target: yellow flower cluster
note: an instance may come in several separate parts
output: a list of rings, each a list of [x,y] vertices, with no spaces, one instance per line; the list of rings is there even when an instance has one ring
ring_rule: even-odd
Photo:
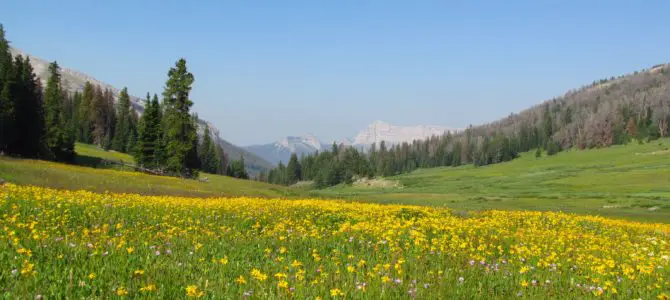
[[[26,298],[38,289],[78,298],[151,295],[162,298],[206,297],[229,298],[319,298],[324,297],[369,298],[446,298],[470,295],[474,298],[507,298],[521,295],[533,298],[559,297],[570,298],[597,297],[664,298],[670,289],[670,225],[638,223],[592,216],[580,216],[554,212],[502,211],[472,212],[465,218],[447,209],[397,205],[384,205],[310,199],[300,200],[242,198],[191,198],[68,191],[7,184],[0,188],[0,275],[10,298]]]

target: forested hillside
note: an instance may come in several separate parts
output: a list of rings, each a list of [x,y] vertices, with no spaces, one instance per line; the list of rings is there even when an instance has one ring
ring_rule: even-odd
[[[314,180],[317,187],[330,186],[344,182],[351,182],[355,177],[388,176],[423,168],[442,166],[457,166],[465,164],[486,165],[508,161],[517,157],[519,153],[535,149],[535,156],[550,155],[570,149],[576,150],[636,142],[642,143],[667,136],[670,119],[670,65],[664,64],[631,74],[599,80],[523,111],[487,124],[472,126],[461,132],[432,137],[426,140],[400,144],[388,147],[383,143],[364,154],[353,148],[333,145],[332,150],[291,160],[287,166],[281,165],[266,176],[267,180],[276,183],[291,184],[301,180]]]
[[[161,101],[156,93],[152,97],[147,93],[142,116],[134,109],[127,88],[122,88],[116,100],[113,91],[109,86],[104,87],[87,81],[81,91],[68,89],[62,75],[62,69],[56,61],[48,65],[45,87],[35,73],[29,57],[13,56],[4,29],[0,23],[0,154],[28,158],[36,158],[66,162],[74,162],[76,141],[96,145],[101,148],[134,155],[138,169],[149,173],[187,177],[197,177],[198,171],[230,175],[240,178],[248,178],[242,157],[239,161],[228,162],[228,157],[217,141],[213,139],[207,124],[200,126],[198,117],[189,110],[193,104],[189,96],[195,77],[188,71],[185,59],[180,59],[169,70]],[[202,134],[198,134],[199,127],[204,127]]]

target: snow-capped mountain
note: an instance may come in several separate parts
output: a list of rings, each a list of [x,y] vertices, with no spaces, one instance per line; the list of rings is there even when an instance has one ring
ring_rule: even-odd
[[[287,164],[292,153],[296,153],[298,156],[305,155],[321,150],[325,145],[319,141],[321,140],[310,134],[302,136],[289,136],[279,141],[262,145],[257,145],[245,147],[245,150],[255,154],[272,163],[277,164],[280,162]]]

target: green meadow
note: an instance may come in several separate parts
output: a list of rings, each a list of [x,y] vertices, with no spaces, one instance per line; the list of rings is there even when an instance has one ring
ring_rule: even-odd
[[[0,157],[0,177],[10,182],[23,185],[33,185],[63,189],[77,190],[81,189],[98,192],[134,193],[146,195],[164,195],[202,197],[225,196],[289,197],[293,195],[293,191],[285,187],[254,181],[244,180],[212,174],[201,173],[200,180],[151,175],[132,171],[132,168],[122,166],[115,164],[104,163],[103,160],[129,164],[135,163],[130,155],[111,151],[106,151],[94,146],[78,143],[76,147],[77,157],[74,164],[65,164],[45,161]]]
[[[632,143],[628,145],[600,149],[564,151],[554,156],[537,158],[530,152],[511,162],[480,167],[468,166],[453,168],[448,167],[418,170],[412,173],[385,178],[398,183],[397,187],[385,188],[362,186],[340,186],[311,193],[316,196],[341,198],[368,202],[444,206],[464,211],[493,209],[559,211],[632,219],[640,221],[670,222],[670,139],[663,139],[645,144]]]
[[[536,157],[530,152],[511,162],[481,167],[468,166],[425,169],[384,179],[396,183],[393,187],[380,187],[361,185],[339,186],[322,190],[313,190],[305,186],[292,188],[210,174],[201,174],[201,180],[183,179],[151,175],[130,171],[128,167],[102,162],[111,161],[132,164],[133,158],[126,154],[103,150],[91,145],[77,144],[78,157],[73,165],[33,160],[0,157],[0,178],[19,184],[71,189],[82,189],[100,192],[111,192],[203,197],[222,196],[295,197],[334,198],[365,202],[438,206],[447,206],[467,216],[468,211],[489,209],[559,211],[654,222],[670,222],[670,138],[640,145],[636,143],[602,149],[564,151],[554,156]]]

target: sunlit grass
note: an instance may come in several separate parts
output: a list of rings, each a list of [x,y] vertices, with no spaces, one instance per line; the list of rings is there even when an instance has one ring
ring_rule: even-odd
[[[513,212],[495,211],[458,216],[449,209],[356,203],[328,200],[272,200],[252,198],[187,198],[62,191],[9,184],[0,189],[0,266],[0,285],[7,298],[33,298],[38,295],[54,298],[107,298],[114,297],[183,298],[188,296],[212,298],[294,298],[298,299],[357,298],[508,298],[520,296],[532,299],[555,297],[560,298],[611,297],[653,299],[670,289],[670,226],[662,224],[646,224],[546,212]]]
[[[534,158],[534,153],[524,153],[521,158],[510,162],[482,167],[437,168],[420,170],[388,179],[400,181],[401,188],[375,188],[342,186],[311,193],[315,196],[326,196],[370,202],[446,206],[459,210],[472,210],[495,209],[561,211],[617,217],[646,221],[670,222],[670,138],[642,145],[634,144],[582,151],[567,151],[551,157]]]

